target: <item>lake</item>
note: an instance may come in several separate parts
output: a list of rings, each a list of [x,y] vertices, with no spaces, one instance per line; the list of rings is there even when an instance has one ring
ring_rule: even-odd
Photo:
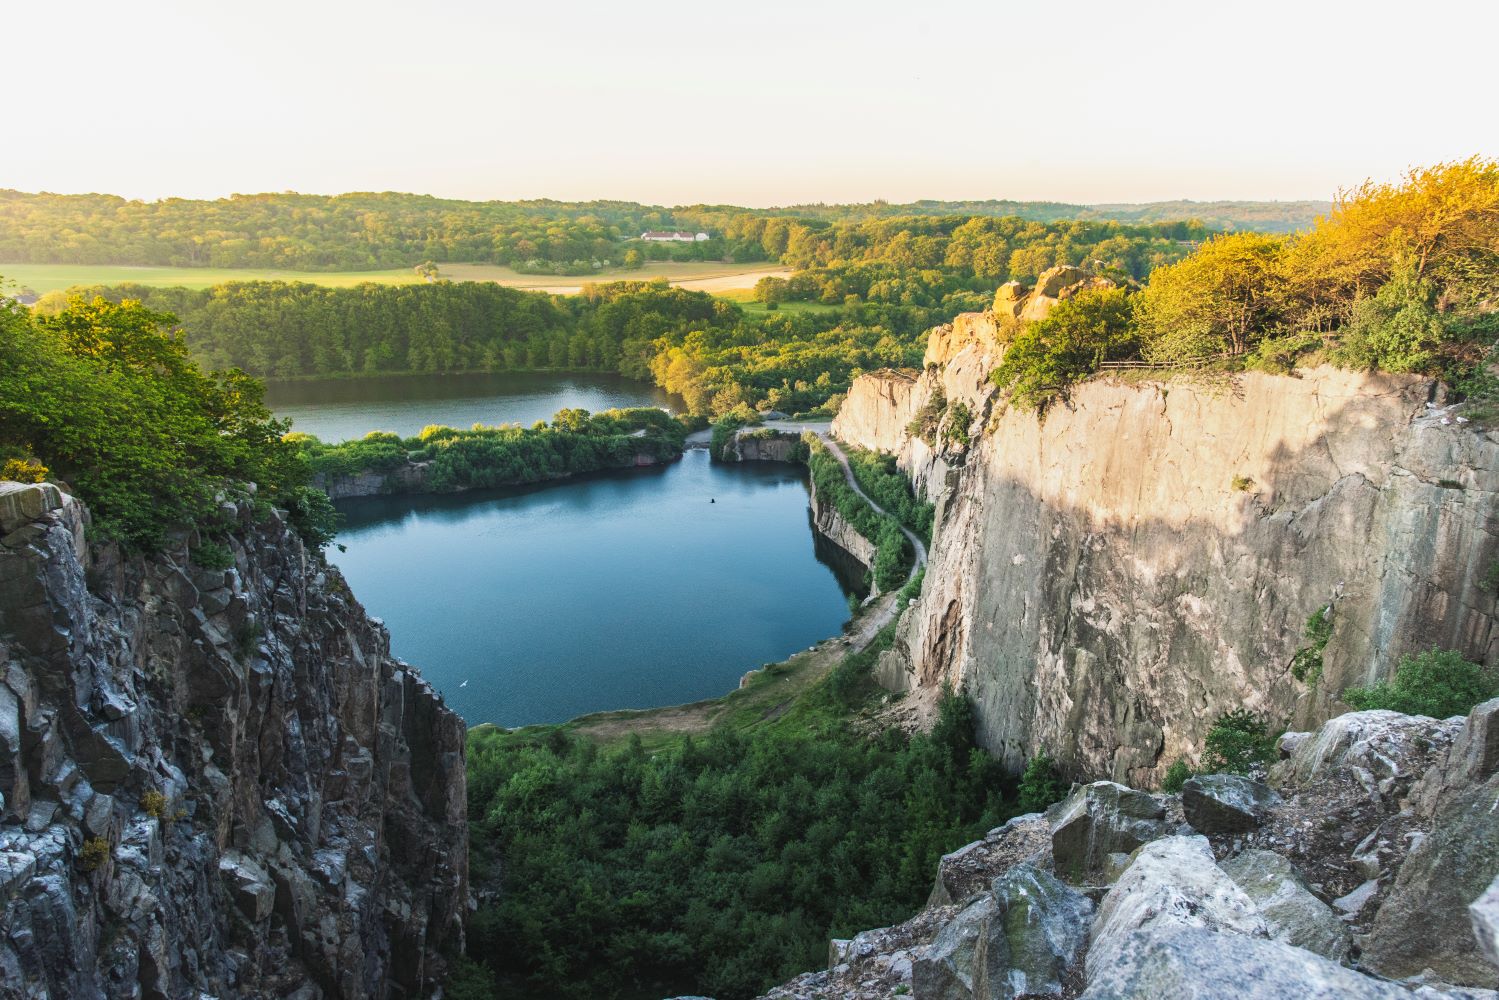
[[[469,723],[493,722],[507,727],[564,720],[593,711],[670,705],[721,695],[735,688],[743,672],[777,660],[838,632],[850,616],[846,592],[832,566],[815,552],[804,469],[786,464],[712,464],[704,450],[692,450],[679,462],[661,468],[597,475],[542,487],[436,497],[370,498],[339,503],[347,519],[338,539],[348,550],[329,552],[369,612],[387,622],[395,653],[415,664]]]
[[[390,431],[409,438],[431,423],[464,428],[476,424],[520,423],[528,426],[538,420],[548,420],[562,408],[583,408],[592,412],[621,407],[658,406],[678,410],[677,400],[652,384],[605,374],[512,373],[506,374],[434,375],[276,382],[268,383],[266,403],[278,417],[291,417],[294,429],[331,442],[361,437],[372,430]]]

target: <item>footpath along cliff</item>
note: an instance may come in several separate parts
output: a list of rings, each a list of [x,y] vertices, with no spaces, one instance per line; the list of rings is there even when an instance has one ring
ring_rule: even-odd
[[[853,445],[893,453],[938,510],[925,586],[877,671],[885,686],[927,696],[952,683],[976,701],[983,743],[1015,767],[1044,748],[1071,774],[1152,787],[1178,756],[1194,754],[1218,713],[1246,706],[1280,724],[1307,729],[1347,709],[1336,698],[1345,687],[1389,679],[1400,656],[1437,646],[1492,663],[1496,649],[1494,569],[1499,558],[1499,444],[1445,402],[1432,380],[1321,368],[1290,377],[1256,373],[1214,379],[1100,378],[1081,386],[1043,415],[1005,406],[988,379],[1005,347],[1004,325],[995,312],[965,315],[931,333],[923,372],[880,371],[859,377],[832,426],[835,436]],[[1058,268],[1030,292],[1013,285],[1001,290],[998,311],[1031,316],[1096,279]],[[1319,670],[1292,675],[1293,656],[1312,642],[1304,635],[1308,617],[1327,607],[1332,627]]]

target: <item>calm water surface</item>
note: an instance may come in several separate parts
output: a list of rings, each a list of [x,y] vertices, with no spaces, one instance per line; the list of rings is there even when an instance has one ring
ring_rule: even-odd
[[[443,497],[371,498],[339,504],[347,519],[339,538],[348,551],[331,553],[370,613],[387,622],[396,654],[416,664],[468,723],[491,721],[506,726],[561,721],[592,711],[660,706],[716,696],[733,689],[743,673],[836,634],[849,615],[846,594],[830,566],[815,555],[805,480],[796,467],[776,464],[716,465],[699,449],[663,469],[604,475],[536,489]]]
[[[357,438],[373,430],[390,431],[409,438],[431,423],[463,428],[479,423],[489,425],[517,422],[528,426],[538,420],[549,420],[559,409],[580,407],[593,412],[617,407],[660,406],[676,409],[673,398],[653,385],[616,376],[585,374],[520,373],[502,374],[405,376],[268,383],[267,403],[277,416],[292,418],[295,429],[331,442]]]

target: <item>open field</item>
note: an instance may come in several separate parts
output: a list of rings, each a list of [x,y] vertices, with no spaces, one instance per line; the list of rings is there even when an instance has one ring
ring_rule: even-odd
[[[277,280],[306,282],[344,288],[361,283],[406,284],[423,280],[410,268],[354,272],[318,272],[242,269],[53,264],[0,263],[0,277],[41,294],[80,285],[134,283],[162,287],[174,286],[199,289],[233,281]],[[587,277],[554,276],[521,274],[505,266],[489,264],[441,264],[440,276],[456,281],[492,281],[508,286],[560,294],[576,294],[584,283],[629,280],[647,280],[661,276],[684,288],[712,293],[749,288],[766,275],[786,276],[790,270],[774,263],[743,264],[658,262],[633,270],[609,269]]]

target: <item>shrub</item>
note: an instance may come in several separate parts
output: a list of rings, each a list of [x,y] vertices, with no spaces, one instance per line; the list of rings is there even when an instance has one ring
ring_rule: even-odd
[[[1069,786],[1059,776],[1054,761],[1045,750],[1041,750],[1028,762],[1021,779],[1018,791],[1018,804],[1023,813],[1040,812],[1066,796]]]
[[[1057,304],[1046,318],[1026,325],[1019,332],[990,378],[1019,407],[1039,410],[1064,394],[1071,385],[1095,374],[1102,362],[1134,354],[1139,344],[1132,326],[1131,306],[1123,289],[1088,290]]]
[[[105,865],[111,857],[111,848],[108,840],[103,837],[94,837],[85,840],[78,857],[78,865],[81,870],[88,872],[96,871]]]
[[[33,458],[8,458],[0,467],[0,479],[25,483],[40,483],[46,480],[49,472],[46,466]]]
[[[1274,741],[1269,737],[1265,720],[1257,714],[1244,709],[1238,709],[1220,715],[1208,733],[1205,741],[1202,765],[1204,773],[1221,773],[1248,774],[1252,769],[1269,761],[1274,754]]]
[[[972,415],[968,406],[961,401],[953,403],[943,434],[944,440],[950,443],[955,443],[966,447],[970,443],[969,426],[972,421]]]
[[[147,815],[157,819],[163,818],[167,801],[166,796],[158,790],[152,789],[142,794],[140,801],[140,806]]]
[[[224,544],[210,540],[201,540],[192,550],[190,556],[192,562],[196,565],[205,569],[221,571],[230,569],[234,564],[234,558],[232,550]]]
[[[1383,709],[1440,719],[1465,714],[1477,704],[1499,695],[1499,673],[1490,668],[1465,660],[1458,651],[1433,649],[1416,655],[1401,657],[1393,680],[1368,687],[1349,688],[1342,694],[1343,701],[1359,710]]]
[[[1323,655],[1332,635],[1332,604],[1316,610],[1307,620],[1304,634],[1311,644],[1302,647],[1294,654],[1291,665],[1291,674],[1298,680],[1315,685],[1321,675],[1324,663]]]
[[[1185,758],[1178,758],[1168,769],[1162,781],[1161,790],[1170,793],[1180,793],[1186,781],[1194,775]]]
[[[948,407],[942,387],[939,383],[933,390],[931,395],[907,427],[908,431],[928,444],[936,446],[938,430]]]
[[[1250,492],[1253,488],[1256,482],[1250,477],[1242,474],[1234,476],[1231,483],[1233,490],[1240,492]]]

